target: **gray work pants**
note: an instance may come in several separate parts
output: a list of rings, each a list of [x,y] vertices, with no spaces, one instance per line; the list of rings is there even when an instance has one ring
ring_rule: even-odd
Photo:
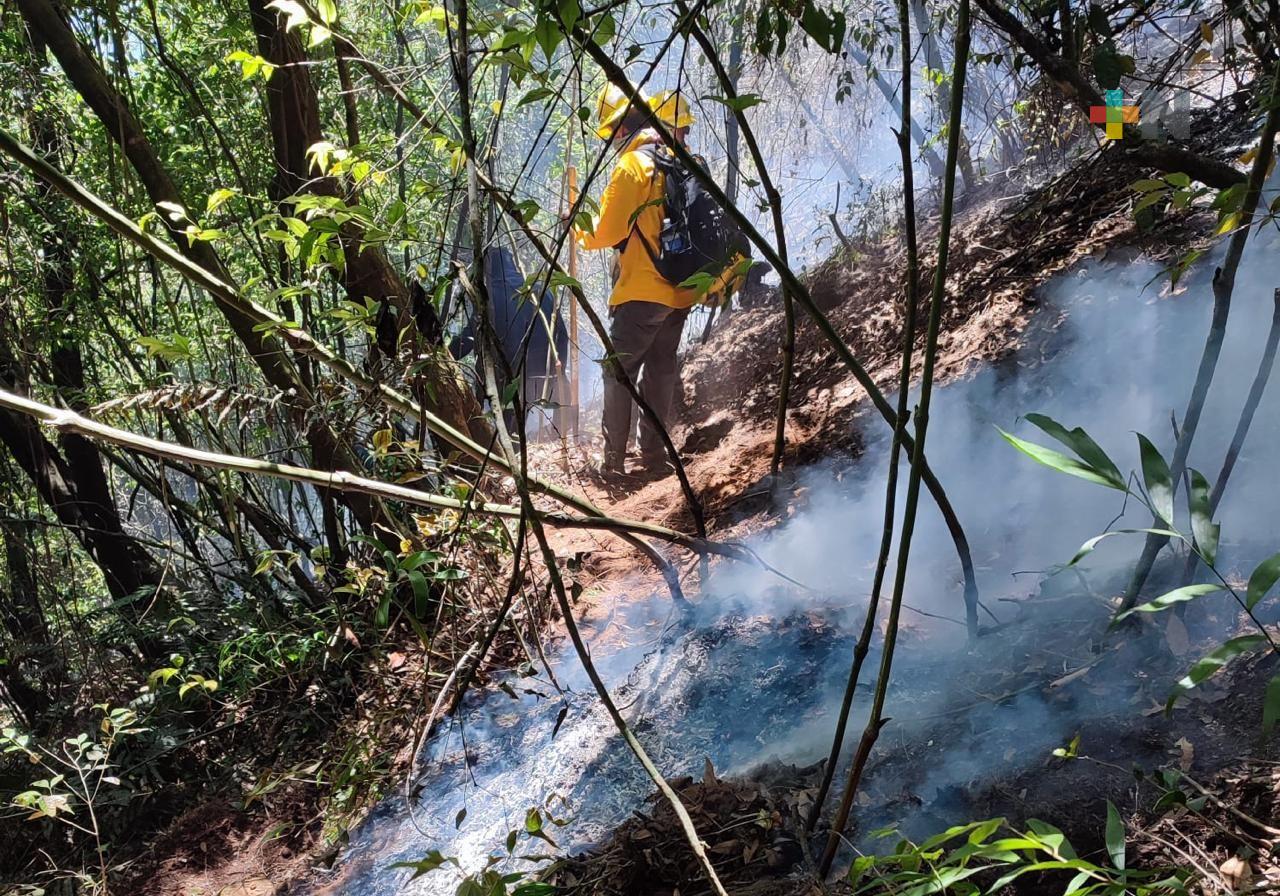
[[[603,426],[606,462],[620,465],[624,457],[632,422],[633,401],[627,388],[618,378],[619,367],[638,389],[644,401],[665,425],[669,422],[677,380],[677,352],[688,310],[671,308],[657,302],[629,301],[613,307],[610,333],[615,355],[605,361],[603,384]],[[645,459],[654,459],[664,455],[664,447],[657,430],[642,413],[640,423],[640,452]]]

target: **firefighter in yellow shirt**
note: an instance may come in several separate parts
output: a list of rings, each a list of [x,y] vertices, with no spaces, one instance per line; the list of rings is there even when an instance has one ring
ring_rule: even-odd
[[[619,249],[614,286],[610,298],[610,336],[615,354],[605,362],[603,427],[605,447],[600,472],[606,475],[624,474],[627,441],[633,422],[633,401],[616,373],[620,369],[637,386],[644,401],[665,424],[669,420],[677,383],[677,351],[690,307],[705,299],[705,292],[680,287],[665,280],[656,269],[651,252],[658,248],[663,216],[664,183],[648,145],[661,142],[657,134],[645,128],[646,111],[633,108],[623,93],[610,84],[599,97],[597,134],[623,150],[604,192],[591,232],[578,231],[579,244],[587,250]],[[682,96],[664,92],[649,101],[650,107],[682,144],[695,120]],[[642,415],[640,422],[641,467],[648,472],[668,472],[667,460],[658,430]]]

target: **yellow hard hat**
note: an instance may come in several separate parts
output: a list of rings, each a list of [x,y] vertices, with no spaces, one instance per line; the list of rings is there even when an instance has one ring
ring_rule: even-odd
[[[608,140],[612,136],[617,125],[625,116],[631,105],[627,95],[618,87],[612,83],[607,83],[598,96],[596,109],[597,123],[596,133],[602,139]]]
[[[696,120],[691,111],[688,103],[680,91],[674,91],[664,90],[654,95],[649,101],[650,108],[659,119],[670,128],[680,129],[692,126]]]

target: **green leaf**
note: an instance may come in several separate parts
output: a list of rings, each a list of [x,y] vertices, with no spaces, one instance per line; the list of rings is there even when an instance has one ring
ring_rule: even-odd
[[[1254,570],[1250,577],[1247,589],[1246,605],[1250,609],[1256,606],[1271,588],[1280,578],[1280,553],[1277,553],[1261,563]]]
[[[617,24],[611,13],[605,13],[596,24],[592,33],[592,41],[598,46],[603,47],[612,41],[616,34]]]
[[[544,882],[534,881],[520,884],[513,890],[513,896],[553,896],[557,891],[557,887]]]
[[[1270,679],[1265,692],[1262,727],[1264,736],[1270,736],[1280,718],[1280,674]]]
[[[1212,568],[1215,562],[1220,533],[1220,526],[1212,522],[1212,512],[1210,506],[1211,489],[1205,477],[1194,469],[1189,472],[1191,482],[1189,500],[1193,536],[1202,558],[1207,565]]]
[[[1053,449],[1020,439],[997,427],[1003,438],[1016,448],[1034,460],[1048,467],[1109,488],[1116,488],[1114,482],[1088,465]]]
[[[1187,675],[1177,683],[1166,703],[1166,713],[1171,711],[1177,699],[1207,679],[1234,658],[1267,642],[1266,636],[1259,634],[1254,634],[1234,638],[1221,645],[1195,663]]]
[[[543,825],[541,814],[537,808],[530,808],[526,814],[525,825],[525,832],[531,835],[537,835],[542,831]]]
[[[800,16],[800,27],[814,39],[817,44],[830,53],[838,52],[842,45],[846,28],[845,15],[837,8],[833,8],[831,12],[819,9],[813,0],[805,0]]]
[[[1146,194],[1134,207],[1133,212],[1136,215],[1146,209],[1162,201],[1166,198],[1166,193],[1162,191],[1154,191]]]
[[[505,386],[500,397],[501,404],[504,409],[512,406],[516,396],[520,390],[520,378],[518,377]]]
[[[1045,415],[1033,413],[1025,415],[1025,419],[1071,449],[1087,464],[1094,470],[1112,483],[1115,488],[1123,490],[1125,486],[1125,479],[1116,465],[1096,442],[1079,426],[1069,431],[1056,421]]]
[[[542,50],[548,62],[550,62],[556,48],[563,38],[563,34],[554,20],[549,16],[544,16],[537,21],[534,30],[534,37],[537,44]]]
[[[1094,74],[1099,85],[1105,89],[1114,89],[1119,87],[1121,79],[1125,73],[1122,58],[1110,39],[1096,48],[1093,60]]]
[[[236,195],[236,191],[226,188],[217,189],[207,197],[206,204],[206,214],[211,214],[217,210],[222,205]]]
[[[562,21],[566,30],[572,29],[581,17],[582,10],[579,0],[559,0],[558,7],[559,16]]]
[[[1161,180],[1151,179],[1141,179],[1131,184],[1131,188],[1138,192],[1147,193],[1159,190],[1164,190],[1167,186],[1165,182]]]
[[[575,278],[562,271],[554,271],[548,279],[548,287],[553,290],[563,287],[571,290],[581,290],[581,283]]]
[[[1125,827],[1119,812],[1112,802],[1108,799],[1105,835],[1107,850],[1112,862],[1117,869],[1123,871],[1125,867],[1126,852],[1125,843]]]
[[[705,96],[704,99],[710,100],[721,104],[734,111],[742,111],[764,102],[764,98],[757,94],[752,94],[742,94],[732,98],[727,98],[719,96]]]
[[[555,95],[552,89],[545,87],[535,87],[523,95],[517,103],[516,108],[520,108]]]
[[[1117,622],[1137,612],[1151,613],[1159,612],[1177,604],[1187,602],[1199,597],[1222,590],[1222,586],[1215,584],[1201,584],[1181,587],[1171,591],[1147,603],[1142,604],[1122,613],[1117,618]]]
[[[691,275],[679,284],[680,288],[693,290],[701,295],[706,294],[709,290],[716,282],[716,277],[706,272],[698,272]]]
[[[407,861],[393,863],[390,867],[413,869],[414,873],[410,880],[414,880],[438,868],[447,863],[458,865],[456,858],[446,857],[438,850],[433,849],[421,860],[414,862]]]
[[[415,616],[420,619],[425,619],[428,613],[430,598],[430,588],[427,580],[421,571],[414,569],[404,573],[406,579],[410,582],[414,595],[414,602]]]
[[[310,21],[305,8],[295,0],[274,0],[266,5],[286,16],[285,30],[289,31]]]
[[[317,0],[316,5],[316,11],[322,23],[327,26],[331,25],[336,21],[337,15],[337,10],[335,0]]]
[[[1112,530],[1101,534],[1086,541],[1066,565],[1066,567],[1072,566],[1094,551],[1099,543],[1112,536],[1124,534],[1138,534],[1143,533],[1161,535],[1173,538],[1181,537],[1179,532],[1167,529],[1147,528],[1127,528],[1129,529]]]
[[[1173,505],[1173,487],[1169,466],[1154,445],[1143,435],[1139,433],[1137,437],[1139,441],[1144,482],[1153,509],[1157,516],[1167,523],[1172,523],[1174,514]]]

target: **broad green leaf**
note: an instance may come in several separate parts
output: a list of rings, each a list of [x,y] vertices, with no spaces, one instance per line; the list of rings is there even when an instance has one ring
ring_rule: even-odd
[[[1110,482],[1114,488],[1121,489],[1125,488],[1125,479],[1116,465],[1096,442],[1080,427],[1076,427],[1070,431],[1048,416],[1036,413],[1026,414],[1025,419],[1074,451],[1079,458]]]
[[[549,16],[539,18],[534,29],[534,37],[538,45],[542,50],[548,62],[551,61],[556,48],[563,38],[563,34],[554,20]]]
[[[1187,602],[1202,596],[1222,590],[1222,586],[1215,584],[1200,584],[1181,587],[1162,595],[1154,600],[1135,607],[1116,616],[1118,621],[1138,612],[1149,613],[1159,612],[1177,604]]]
[[[1177,699],[1207,679],[1234,658],[1267,642],[1266,636],[1259,634],[1254,634],[1234,638],[1221,645],[1195,663],[1187,675],[1177,683],[1166,703],[1166,712],[1171,712]]]
[[[1112,481],[1086,464],[1055,450],[1020,439],[996,427],[1003,438],[1016,448],[1034,460],[1048,467],[1109,488],[1117,488]]]
[[[1119,87],[1123,76],[1133,71],[1134,62],[1132,58],[1118,52],[1113,41],[1109,39],[1096,48],[1093,59],[1094,72],[1098,82],[1104,89],[1114,89]]]
[[[1173,486],[1169,466],[1157,449],[1145,436],[1139,433],[1137,437],[1139,441],[1144,483],[1155,514],[1166,522],[1171,523],[1174,515],[1173,506]]]
[[[1163,180],[1141,179],[1131,184],[1131,188],[1138,192],[1147,193],[1158,190],[1163,190],[1168,186]]]
[[[1220,526],[1212,522],[1212,514],[1210,506],[1210,495],[1211,491],[1208,481],[1200,472],[1193,469],[1190,473],[1190,491],[1189,500],[1193,537],[1202,559],[1210,568],[1214,566],[1220,533]]]
[[[1270,736],[1280,718],[1280,675],[1276,675],[1269,682],[1265,692],[1262,727],[1264,736]]]
[[[595,26],[591,36],[594,43],[599,46],[603,47],[612,41],[616,34],[617,24],[611,13],[605,13],[598,21]]]
[[[516,108],[520,108],[547,98],[554,96],[554,91],[546,87],[536,87],[525,93],[517,103]]]
[[[1123,871],[1125,867],[1126,854],[1125,839],[1125,827],[1122,819],[1118,811],[1112,802],[1108,799],[1105,835],[1106,847],[1112,862],[1117,869]]]
[[[207,197],[206,204],[206,214],[212,214],[227,201],[236,195],[235,191],[227,188],[217,189]]]
[[[1246,602],[1247,608],[1252,609],[1263,598],[1280,577],[1280,553],[1277,553],[1261,563],[1254,570],[1249,579]]]
[[[337,17],[337,10],[335,0],[316,0],[315,8],[322,23],[327,26],[331,26],[335,21]]]
[[[332,36],[330,29],[322,25],[316,24],[311,27],[307,47],[314,47],[320,45]]]
[[[581,17],[582,8],[578,0],[559,0],[558,9],[560,17],[566,30],[572,29]]]

